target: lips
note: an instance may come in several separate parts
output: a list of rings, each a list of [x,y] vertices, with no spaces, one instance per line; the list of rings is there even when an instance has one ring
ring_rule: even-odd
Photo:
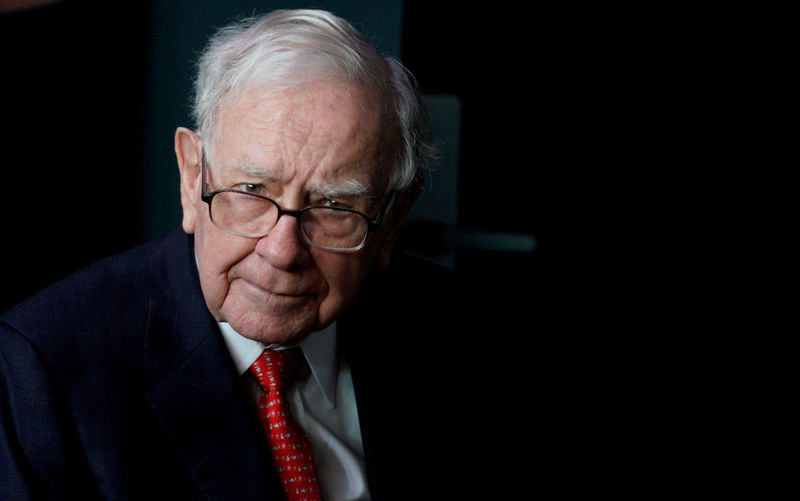
[[[251,289],[255,290],[258,293],[266,295],[290,297],[300,297],[313,296],[314,294],[305,290],[297,288],[293,288],[273,286],[263,286],[251,280],[239,277],[239,279]]]
[[[320,280],[320,276],[310,269],[288,271],[277,269],[260,262],[255,263],[250,260],[246,260],[228,270],[227,277],[230,292],[236,293],[238,291],[253,302],[258,303],[265,303],[278,300],[294,301],[322,297],[324,289],[324,282]]]

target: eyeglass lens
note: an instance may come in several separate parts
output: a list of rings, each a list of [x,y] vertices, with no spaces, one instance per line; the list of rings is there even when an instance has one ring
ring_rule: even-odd
[[[258,237],[266,235],[276,223],[280,213],[279,207],[270,200],[238,192],[219,192],[212,198],[211,209],[211,217],[213,222],[222,228],[243,236]],[[368,221],[357,213],[322,207],[314,207],[303,211],[299,218],[301,230],[308,241],[318,246],[336,249],[347,249],[359,247],[365,239],[368,229]]]

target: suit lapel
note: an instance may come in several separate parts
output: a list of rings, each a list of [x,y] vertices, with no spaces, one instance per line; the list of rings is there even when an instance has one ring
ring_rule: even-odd
[[[342,317],[337,325],[337,334],[342,354],[347,357],[351,370],[361,428],[370,489],[374,499],[459,499],[473,498],[467,491],[471,479],[464,476],[464,422],[475,409],[465,406],[458,389],[465,374],[449,356],[457,344],[449,336],[467,331],[456,327],[455,315],[447,310],[439,297],[426,298],[414,285],[426,282],[418,276],[402,267],[389,270],[380,280],[369,283],[349,312]]]
[[[240,379],[234,368],[215,321],[206,308],[197,276],[191,238],[179,235],[171,248],[167,248],[162,260],[166,269],[154,272],[151,287],[151,307],[146,349],[172,369],[148,394],[147,399],[167,438],[171,442],[192,478],[209,499],[282,499],[283,494],[253,405],[249,401]]]
[[[373,498],[379,500],[385,498],[382,494],[385,486],[391,488],[385,480],[385,469],[381,451],[386,450],[382,445],[383,434],[380,426],[381,420],[379,414],[371,403],[374,402],[374,393],[369,383],[369,378],[363,376],[364,372],[360,366],[351,364],[351,368],[364,450],[368,485]]]
[[[376,294],[363,294],[351,311],[339,320],[337,330],[337,339],[340,344],[340,353],[347,358],[351,370],[364,449],[367,478],[372,498],[377,500],[397,498],[397,477],[402,475],[404,459],[397,456],[399,450],[393,440],[399,430],[393,403],[401,393],[392,377],[386,378],[386,372],[392,373],[386,366],[384,331],[378,336],[371,335],[377,322],[376,317],[379,305],[369,298],[382,297]]]
[[[247,400],[240,382],[220,352],[223,348],[215,337],[210,335],[189,359],[151,391],[147,398],[166,435],[175,447],[191,475],[202,491],[211,499],[270,499],[266,493],[276,492],[276,499],[280,499],[280,484],[274,471],[254,409]]]

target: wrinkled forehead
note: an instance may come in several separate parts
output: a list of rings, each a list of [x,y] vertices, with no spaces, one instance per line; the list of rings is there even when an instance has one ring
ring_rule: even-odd
[[[394,134],[399,138],[400,131],[391,106],[391,98],[387,92],[336,79],[330,80],[319,79],[289,88],[255,85],[244,91],[231,90],[225,95],[216,111],[209,141],[214,143],[230,134],[240,135],[245,128],[253,132],[260,130],[280,130],[288,135],[294,134],[298,140],[350,135],[358,140],[391,141]]]
[[[377,92],[339,82],[316,82],[291,89],[277,90],[266,88],[254,88],[234,99],[227,99],[217,114],[209,156],[219,173],[243,174],[284,184],[303,179],[311,188],[330,191],[334,185],[347,185],[349,191],[375,192],[385,187],[398,152],[399,133],[386,112],[382,96]]]

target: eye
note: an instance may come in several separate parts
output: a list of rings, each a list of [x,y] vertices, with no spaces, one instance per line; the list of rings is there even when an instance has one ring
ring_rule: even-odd
[[[242,183],[236,186],[238,190],[246,193],[257,194],[263,194],[264,190],[263,185],[258,184],[246,183]]]
[[[353,207],[348,204],[337,200],[325,200],[322,205],[326,207],[335,208],[345,209],[349,209]]]

